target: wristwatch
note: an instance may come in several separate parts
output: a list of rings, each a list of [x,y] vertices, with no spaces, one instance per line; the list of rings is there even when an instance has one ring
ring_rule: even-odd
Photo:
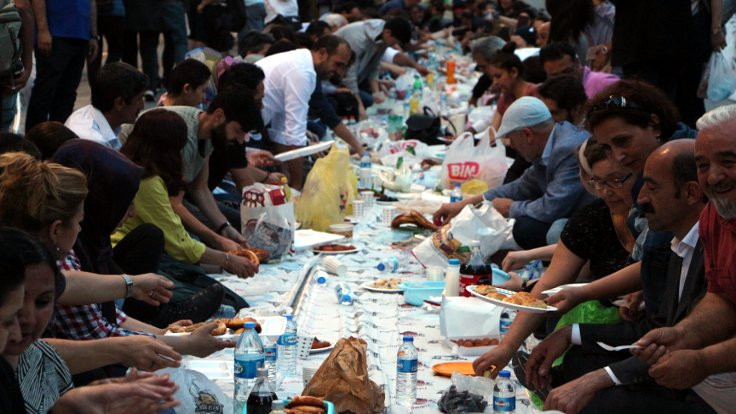
[[[126,285],[126,291],[125,298],[128,298],[132,296],[133,281],[131,277],[127,274],[120,274],[123,279]]]

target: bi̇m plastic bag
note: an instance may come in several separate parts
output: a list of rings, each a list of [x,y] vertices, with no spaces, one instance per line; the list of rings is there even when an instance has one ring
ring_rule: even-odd
[[[442,188],[451,188],[457,183],[461,184],[470,179],[478,179],[485,182],[491,190],[501,184],[508,168],[505,156],[505,147],[497,141],[495,147],[490,146],[490,138],[488,133],[484,133],[482,138],[476,147],[473,135],[469,133],[463,133],[448,147],[442,167],[440,180]]]
[[[290,250],[294,239],[294,227],[295,222],[294,205],[287,197],[282,187],[257,183],[243,188],[241,208],[241,225],[243,236],[250,247],[263,249],[269,251],[269,259],[278,260],[282,255]]]
[[[328,155],[318,160],[308,175],[301,194],[295,201],[295,210],[297,219],[301,224],[302,228],[320,231],[326,231],[331,224],[342,222],[344,217],[348,214],[357,193],[357,178],[350,164],[347,150],[342,150],[333,145]]]
[[[732,60],[727,59],[722,52],[713,52],[709,61],[710,71],[707,92],[708,99],[715,101],[721,101],[727,99],[736,89],[736,63]]]
[[[462,263],[466,263],[470,257],[470,243],[475,240],[479,241],[481,252],[485,258],[490,256],[498,250],[511,233],[513,226],[513,220],[508,220],[495,210],[490,203],[485,202],[478,208],[467,204],[459,214],[412,250],[413,254],[423,266],[446,266],[448,259],[453,258],[459,259]]]
[[[155,372],[160,375],[168,374],[173,382],[177,384],[179,388],[172,398],[179,401],[180,405],[174,408],[174,412],[178,414],[189,414],[193,413],[210,414],[220,414],[231,413],[233,409],[232,402],[232,398],[226,396],[218,386],[206,376],[200,372],[183,368],[167,368]]]

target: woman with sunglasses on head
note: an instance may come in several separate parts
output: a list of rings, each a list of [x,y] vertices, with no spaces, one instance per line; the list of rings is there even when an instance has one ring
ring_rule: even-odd
[[[598,142],[609,150],[613,160],[633,173],[632,200],[636,200],[643,183],[642,175],[645,162],[649,155],[663,143],[674,139],[695,137],[696,132],[680,122],[677,109],[661,90],[645,82],[633,80],[622,80],[606,88],[589,102],[586,114],[586,125]],[[590,286],[565,289],[549,298],[548,303],[565,311],[586,300],[594,298],[618,296],[643,287],[646,292],[665,292],[667,279],[658,276],[666,273],[671,253],[672,232],[650,231],[644,213],[637,204],[633,203],[627,218],[627,224],[636,240],[631,256],[631,265]],[[657,314],[662,295],[650,295],[644,299],[648,313]]]
[[[0,229],[0,258],[3,264],[3,278],[0,282],[0,315],[3,319],[0,328],[0,380],[3,386],[0,390],[0,410],[4,413],[59,413],[90,412],[121,413],[125,412],[152,413],[174,406],[176,402],[170,399],[176,387],[165,377],[135,373],[117,384],[101,385],[72,389],[71,374],[65,362],[52,345],[39,338],[53,316],[54,302],[64,288],[63,277],[56,266],[55,259],[45,247],[20,230],[5,227]]]
[[[531,260],[535,258],[549,259],[549,250],[554,250],[549,267],[542,277],[532,286],[515,277],[503,287],[515,290],[526,290],[539,297],[543,291],[573,282],[583,274],[597,280],[623,268],[633,248],[634,240],[625,223],[625,218],[631,205],[632,174],[629,170],[612,161],[604,148],[591,139],[581,146],[578,155],[580,167],[580,178],[587,191],[601,198],[584,207],[569,220],[557,244],[520,253],[526,256],[512,264],[505,260],[504,267],[523,265],[526,259]],[[542,315],[520,312],[500,344],[495,348],[477,359],[473,363],[476,373],[481,374],[492,367],[505,367],[527,337],[546,321],[546,315]]]

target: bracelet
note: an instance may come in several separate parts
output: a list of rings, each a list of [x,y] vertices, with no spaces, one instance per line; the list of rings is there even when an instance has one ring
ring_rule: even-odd
[[[227,229],[226,228],[231,226],[231,224],[226,220],[223,224],[218,227],[217,232],[218,234],[222,234],[223,230]]]
[[[125,283],[126,287],[126,289],[125,298],[129,298],[132,294],[133,281],[131,277],[129,275],[125,274],[121,274],[121,276]]]

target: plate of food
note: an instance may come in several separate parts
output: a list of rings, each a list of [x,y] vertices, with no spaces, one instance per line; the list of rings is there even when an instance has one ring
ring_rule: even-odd
[[[471,285],[466,288],[468,292],[484,301],[506,308],[533,313],[544,313],[557,311],[557,308],[548,305],[543,301],[533,296],[527,292],[515,292],[508,290],[499,288],[489,285]]]
[[[397,215],[391,222],[391,227],[395,229],[399,229],[403,225],[411,225],[418,228],[423,228],[428,229],[432,231],[436,231],[440,228],[428,219],[421,213],[415,210],[408,211],[410,212]]]
[[[328,341],[323,341],[316,337],[313,340],[312,345],[310,350],[310,354],[317,354],[326,352],[330,351],[334,348],[334,344]]]
[[[353,245],[329,244],[324,245],[318,246],[313,248],[314,253],[329,255],[347,254],[356,252],[360,249]]]
[[[244,330],[244,324],[247,322],[256,322],[256,332],[261,333],[262,329],[261,325],[256,319],[247,317],[248,318],[242,318],[220,319],[211,321],[201,322],[185,326],[176,325],[174,326],[170,326],[165,335],[170,336],[185,336],[190,334],[202,326],[211,322],[217,322],[218,324],[216,328],[211,331],[211,335],[221,339],[237,339]]]
[[[364,283],[361,287],[369,291],[381,293],[399,293],[403,291],[399,286],[403,283],[403,279],[399,278],[386,278]]]
[[[464,375],[471,376],[475,376],[475,372],[473,368],[472,362],[469,362],[445,362],[436,364],[432,366],[432,370],[438,375],[447,377],[451,377],[454,372],[458,372]]]
[[[231,250],[227,252],[228,254],[243,257],[255,264],[258,265],[261,263],[266,263],[270,256],[270,252],[264,249],[254,248],[238,248],[240,249]]]

